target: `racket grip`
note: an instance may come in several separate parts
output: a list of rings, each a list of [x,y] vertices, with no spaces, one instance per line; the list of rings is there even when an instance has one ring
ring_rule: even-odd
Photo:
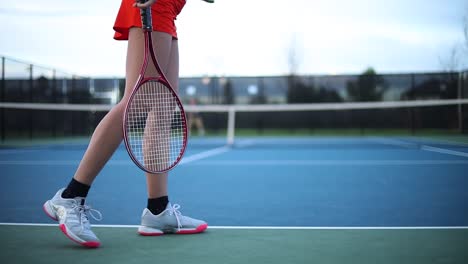
[[[140,13],[142,21],[142,29],[146,31],[152,31],[152,22],[151,11],[151,7],[146,7],[148,8],[140,9]],[[148,1],[146,0],[139,0],[139,2],[143,4],[144,3]]]

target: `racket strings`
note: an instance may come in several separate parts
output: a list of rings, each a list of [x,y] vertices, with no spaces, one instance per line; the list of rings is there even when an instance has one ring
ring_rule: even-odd
[[[149,81],[142,85],[136,92],[128,108],[126,129],[128,143],[135,159],[148,170],[153,171],[164,171],[171,167],[180,159],[185,143],[186,138],[185,131],[185,119],[177,100],[170,90],[161,83],[154,81]]]

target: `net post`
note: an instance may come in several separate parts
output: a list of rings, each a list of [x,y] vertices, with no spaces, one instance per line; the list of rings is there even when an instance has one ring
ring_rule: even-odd
[[[5,99],[5,57],[2,57],[1,60],[1,78],[0,89],[1,101],[3,102],[7,101]]]
[[[458,129],[460,134],[463,133],[463,120],[462,107],[462,103],[458,104]],[[458,74],[457,94],[457,99],[462,99],[462,79],[463,73],[461,70]]]
[[[33,91],[34,87],[33,70],[34,65],[33,64],[29,64],[29,102],[32,103],[34,102],[34,95]],[[32,112],[30,113],[29,114],[29,136],[30,140],[33,140],[33,133],[34,127],[33,123],[34,121]]]
[[[5,57],[2,56],[1,61],[1,84],[0,82],[1,87],[0,90],[1,88],[0,94],[1,92],[1,102],[5,102],[5,77]],[[4,115],[4,108],[0,109],[0,116],[1,138],[1,142],[4,142],[5,140],[6,135],[4,134],[6,133]]]
[[[460,95],[461,99],[466,99],[466,95],[465,92],[467,87],[468,89],[468,82],[467,84],[468,76],[468,70],[466,70],[461,72],[461,78],[460,91]],[[466,133],[465,121],[465,117],[464,115],[466,111],[466,106],[462,105],[461,104],[460,110],[461,108],[461,117],[460,115],[461,123],[461,133],[464,134]]]
[[[414,114],[415,112],[413,108],[409,108],[410,120],[410,131],[412,136],[416,135],[415,134],[415,118]],[[411,91],[414,91],[415,87],[415,75],[413,74],[411,74]],[[414,95],[413,95],[411,99],[411,100],[415,100]]]
[[[53,69],[52,74],[52,101],[53,103],[57,103],[57,88],[56,69]],[[52,121],[53,121],[52,130],[52,136],[55,140],[56,136],[56,115],[55,111],[51,113]]]
[[[235,134],[235,108],[232,106],[228,108],[228,119],[227,138],[227,145],[232,145],[234,144]]]

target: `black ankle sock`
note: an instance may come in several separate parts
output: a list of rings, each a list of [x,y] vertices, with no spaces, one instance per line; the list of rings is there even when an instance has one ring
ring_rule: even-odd
[[[82,197],[86,197],[90,188],[90,186],[79,182],[72,178],[72,179],[65,190],[64,190],[62,194],[62,198],[69,198]]]
[[[151,214],[157,215],[164,211],[166,209],[167,205],[169,202],[168,196],[161,196],[163,197],[154,198],[150,198],[148,199],[147,208],[153,213]]]

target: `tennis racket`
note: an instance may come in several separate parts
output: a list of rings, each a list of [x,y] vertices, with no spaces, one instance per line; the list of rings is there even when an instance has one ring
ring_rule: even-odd
[[[130,157],[139,168],[149,173],[160,173],[165,172],[173,168],[181,160],[186,148],[187,142],[187,127],[186,116],[181,102],[177,95],[166,78],[159,65],[156,58],[152,43],[152,28],[151,7],[140,10],[142,21],[142,27],[144,35],[144,59],[137,82],[133,90],[125,109],[123,123],[124,142],[128,153]],[[147,70],[149,63],[153,64],[157,71],[157,76],[147,76]],[[140,3],[144,3],[148,0],[140,0]]]

